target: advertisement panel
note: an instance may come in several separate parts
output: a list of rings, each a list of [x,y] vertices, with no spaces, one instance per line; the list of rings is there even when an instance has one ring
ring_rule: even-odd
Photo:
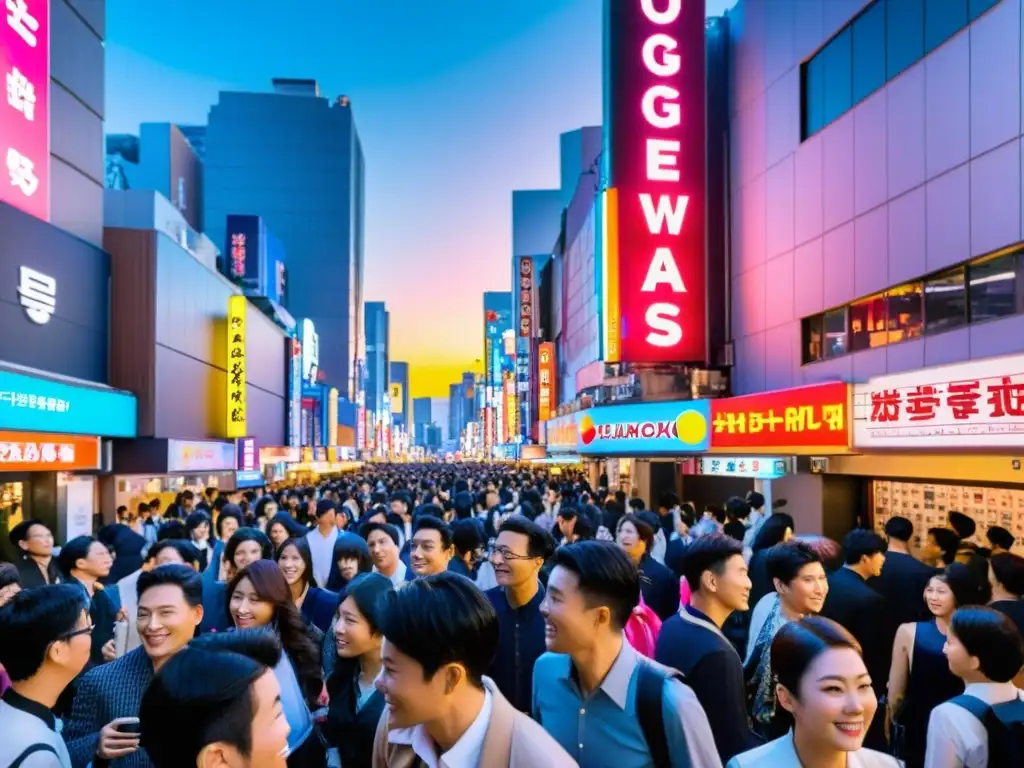
[[[288,443],[289,447],[300,447],[302,443],[302,354],[300,341],[292,338],[285,339],[288,358],[288,379],[287,383],[288,399],[288,423],[287,427]]]
[[[661,2],[605,0],[605,158],[609,175],[602,201],[602,303],[606,358],[611,362],[649,363],[706,361],[705,209],[705,32],[704,3],[667,0]]]
[[[542,422],[542,441],[550,451],[576,451],[578,437],[577,420],[577,414],[573,413]]]
[[[704,457],[698,459],[698,474],[715,476],[736,477],[771,480],[781,478],[790,472],[790,460],[786,458],[740,457]]]
[[[247,433],[246,359],[246,317],[247,299],[241,295],[232,295],[229,300],[227,337],[226,437],[231,438],[244,437]]]
[[[260,469],[260,458],[259,447],[257,439],[253,437],[247,437],[236,440],[236,448],[237,452],[236,461],[236,466],[239,471],[251,471]]]
[[[339,391],[335,388],[330,388],[328,395],[328,413],[327,418],[328,422],[327,437],[327,445],[333,446],[338,444],[338,409]]]
[[[317,384],[319,377],[319,337],[313,322],[307,318],[302,320],[301,327],[302,375],[303,382],[309,384]]]
[[[550,419],[557,404],[557,367],[555,359],[555,346],[553,342],[542,342],[538,348],[538,417],[542,422]]]
[[[515,377],[513,373],[507,371],[505,374],[503,398],[504,398],[505,416],[505,432],[502,442],[509,443],[514,442],[516,437],[519,433],[519,425],[518,421],[519,413],[518,403],[516,395]]]
[[[0,370],[0,428],[36,432],[54,432],[73,434],[131,438],[136,436],[137,414],[137,402],[134,395],[116,390],[81,386]]]
[[[711,400],[711,409],[713,430],[711,450],[760,449],[769,452],[806,453],[845,452],[850,446],[849,386],[843,381],[744,396]]]
[[[0,472],[21,472],[95,470],[101,468],[100,449],[100,438],[77,435],[24,432],[0,432]]]
[[[593,408],[577,414],[577,452],[583,455],[605,455],[625,457],[647,455],[675,455],[707,452],[710,441],[710,409],[708,400],[652,402]]]
[[[225,272],[228,277],[247,289],[257,289],[259,284],[262,249],[266,246],[261,240],[261,218],[250,215],[228,215],[227,220],[227,241],[225,245]]]
[[[921,369],[913,372],[876,377],[854,387],[853,400],[854,446],[858,449],[884,449],[959,448],[967,450],[988,449],[1019,449],[1024,446],[1024,354]]]
[[[534,317],[535,313],[534,290],[534,262],[531,256],[520,256],[519,261],[519,283],[518,287],[519,297],[518,301],[519,309],[519,337],[534,338]]]
[[[184,441],[171,439],[168,442],[168,472],[195,472],[235,470],[236,451],[234,443]]]
[[[0,66],[6,77],[6,98],[0,118],[0,147],[6,171],[6,183],[0,183],[0,200],[48,222],[50,217],[50,21],[49,0],[8,0],[4,14],[6,23],[0,26]]]

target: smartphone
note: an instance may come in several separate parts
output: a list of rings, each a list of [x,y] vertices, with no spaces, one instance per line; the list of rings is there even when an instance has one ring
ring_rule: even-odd
[[[124,656],[127,651],[128,631],[128,621],[120,620],[114,623],[115,654],[117,658]]]
[[[120,733],[127,734],[133,734],[138,735],[140,732],[140,722],[138,718],[136,718],[128,722],[123,722],[118,725],[117,729]]]

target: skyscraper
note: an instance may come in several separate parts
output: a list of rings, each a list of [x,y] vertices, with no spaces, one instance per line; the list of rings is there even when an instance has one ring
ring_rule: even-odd
[[[389,392],[390,406],[394,425],[403,427],[411,433],[409,410],[410,406],[409,393],[410,384],[409,379],[409,366],[408,362],[392,361],[389,365]]]
[[[390,364],[389,349],[389,315],[384,302],[366,302],[365,307],[366,329],[366,379],[365,408],[375,414],[375,421],[379,419],[384,411],[385,396],[388,392]]]
[[[432,412],[432,402],[430,397],[415,398],[412,402],[412,407],[413,441],[415,445],[429,447],[426,440],[426,428],[433,423]]]
[[[359,373],[365,345],[362,316],[362,287],[364,267],[364,158],[349,98],[341,96],[332,101],[321,95],[315,80],[274,79],[272,92],[221,92],[219,102],[211,108],[207,130],[192,133],[204,142],[205,180],[204,224],[209,237],[220,246],[226,238],[226,217],[230,214],[260,215],[281,240],[289,259],[288,285],[291,314],[313,320],[321,338],[320,364],[328,379],[353,401],[361,384]]]

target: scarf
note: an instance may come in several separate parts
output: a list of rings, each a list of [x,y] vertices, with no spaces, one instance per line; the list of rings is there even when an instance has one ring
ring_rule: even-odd
[[[771,722],[776,712],[776,697],[774,676],[771,665],[771,644],[774,637],[776,624],[781,608],[781,601],[777,600],[761,628],[756,640],[751,661],[757,660],[750,686],[753,690],[752,718],[755,723],[766,724]]]

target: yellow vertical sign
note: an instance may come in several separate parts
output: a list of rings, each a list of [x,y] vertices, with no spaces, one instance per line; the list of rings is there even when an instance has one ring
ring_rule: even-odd
[[[390,383],[390,396],[391,414],[398,415],[403,413],[404,404],[403,399],[403,385],[400,383]]]
[[[247,299],[241,295],[232,295],[229,301],[227,328],[227,386],[226,437],[231,438],[247,437],[246,359],[246,321]]]
[[[335,388],[330,388],[328,396],[328,424],[327,428],[328,436],[328,446],[336,446],[338,443],[338,411],[339,391]],[[334,449],[329,447],[329,451]]]
[[[618,362],[621,355],[621,309],[620,302],[619,203],[618,190],[614,188],[607,188],[604,193],[602,212],[603,235],[602,239],[603,263],[603,305],[605,340],[605,362]]]

